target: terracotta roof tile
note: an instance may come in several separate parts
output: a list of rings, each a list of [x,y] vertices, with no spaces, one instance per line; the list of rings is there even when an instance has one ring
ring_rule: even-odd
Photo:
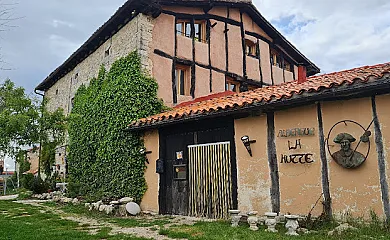
[[[262,101],[268,102],[280,100],[284,98],[290,98],[296,95],[300,95],[306,92],[318,92],[323,89],[327,89],[339,86],[345,83],[349,85],[353,84],[356,80],[360,80],[364,82],[368,81],[370,77],[380,78],[386,73],[390,73],[390,62],[371,66],[366,66],[338,72],[315,76],[308,78],[306,82],[299,84],[295,81],[257,89],[251,91],[235,94],[225,92],[223,97],[218,97],[222,94],[217,94],[202,98],[202,101],[194,100],[188,103],[181,104],[169,111],[165,112],[146,118],[141,119],[130,124],[129,127],[134,127],[148,125],[158,122],[174,119],[180,119],[189,117],[193,115],[209,113],[247,106]]]

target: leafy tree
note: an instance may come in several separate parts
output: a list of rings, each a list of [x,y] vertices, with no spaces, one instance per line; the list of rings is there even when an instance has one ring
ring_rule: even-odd
[[[140,59],[137,53],[133,52],[127,56],[116,61],[107,73],[103,67],[97,78],[92,80],[88,87],[80,87],[75,97],[74,104],[69,122],[69,160],[70,188],[92,198],[98,199],[103,197],[114,198],[125,196],[131,196],[140,201],[146,190],[146,183],[144,178],[145,158],[138,151],[144,146],[138,134],[125,132],[126,126],[132,121],[161,112],[164,108],[163,104],[157,97],[157,90],[158,86],[155,80],[145,75],[141,69]]]
[[[39,114],[35,100],[30,99],[25,93],[23,87],[16,87],[12,81],[8,79],[4,83],[0,85],[0,151],[3,155],[8,154],[6,155],[15,156],[19,152],[20,146],[31,145],[37,142],[39,138],[39,134],[36,130],[37,123],[39,118]]]
[[[40,167],[42,167],[46,175],[49,176],[51,175],[51,168],[55,162],[55,149],[59,146],[64,143],[67,127],[67,119],[64,114],[63,109],[58,109],[53,112],[48,111],[46,107],[47,99],[45,99],[40,107],[41,111],[41,116],[37,122],[36,130],[39,135],[40,143],[41,146],[40,151]]]
[[[66,126],[66,118],[61,108],[51,113],[45,108],[46,100],[40,104],[36,99],[32,99],[26,95],[23,87],[16,87],[14,83],[9,79],[0,85],[0,151],[3,156],[6,155],[20,159],[18,155],[23,153],[20,151],[22,146],[28,146],[40,144],[43,150],[40,155],[46,174],[50,176],[50,169],[54,162],[55,153],[55,147],[63,142],[65,138]]]

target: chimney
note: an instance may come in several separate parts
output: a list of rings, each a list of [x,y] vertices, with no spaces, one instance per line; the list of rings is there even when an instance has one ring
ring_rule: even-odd
[[[306,82],[307,78],[306,67],[302,65],[298,66],[298,84],[300,84]]]

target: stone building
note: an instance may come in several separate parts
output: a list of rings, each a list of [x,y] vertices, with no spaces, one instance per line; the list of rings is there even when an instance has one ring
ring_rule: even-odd
[[[259,12],[249,0],[129,0],[74,53],[42,82],[35,89],[44,92],[49,101],[48,106],[50,110],[62,108],[68,113],[71,111],[72,101],[78,88],[83,84],[87,85],[92,78],[97,76],[101,64],[109,69],[113,62],[135,50],[140,54],[143,70],[155,78],[159,85],[158,95],[167,106],[173,106],[192,99],[229,90],[237,92],[291,81],[318,73],[319,69],[276,30]]]

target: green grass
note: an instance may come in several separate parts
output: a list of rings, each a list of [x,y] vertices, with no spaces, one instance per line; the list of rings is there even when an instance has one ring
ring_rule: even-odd
[[[23,240],[27,239],[32,240],[38,240],[67,239],[71,240],[76,239],[86,240],[103,239],[117,240],[122,239],[140,240],[145,238],[138,238],[122,234],[113,236],[109,236],[110,228],[101,228],[97,235],[90,235],[86,232],[80,230],[88,226],[79,226],[79,224],[71,221],[61,219],[59,215],[40,207],[35,207],[16,203],[9,201],[0,201],[0,239],[9,240]]]
[[[167,228],[167,224],[171,222],[172,217],[165,217],[157,216],[153,218],[149,217],[132,217],[122,218],[113,216],[109,216],[95,211],[90,212],[81,205],[58,205],[52,202],[45,203],[40,207],[19,204],[9,201],[0,201],[0,240],[5,239],[10,239],[14,240],[23,239],[41,240],[52,239],[110,239],[114,240],[121,239],[135,239],[137,240],[144,239],[122,234],[111,236],[109,227],[100,227],[96,236],[86,233],[90,226],[88,223],[80,225],[74,222],[61,219],[57,210],[63,211],[66,215],[73,216],[86,217],[113,224],[117,226],[129,228],[134,227],[145,227],[160,234],[176,239],[182,238],[192,240],[211,239],[209,240],[242,239],[246,240],[267,239],[279,239],[283,240],[296,239],[308,240],[321,239],[341,240],[364,239],[390,239],[390,233],[376,216],[372,216],[373,220],[371,223],[363,224],[357,219],[349,221],[350,225],[358,228],[358,230],[344,232],[342,235],[328,236],[328,232],[334,229],[338,224],[334,222],[329,222],[321,224],[315,224],[317,232],[297,237],[290,237],[285,235],[286,230],[282,224],[277,225],[278,233],[269,233],[265,232],[265,226],[260,226],[259,231],[250,231],[247,223],[240,223],[239,228],[231,228],[229,221],[203,222],[196,223],[192,226],[182,225],[173,225]]]
[[[209,239],[212,240],[239,239],[249,240],[264,239],[300,239],[304,240],[319,239],[344,239],[390,239],[390,233],[378,225],[360,225],[358,231],[347,231],[341,235],[331,236],[333,237],[328,236],[328,232],[334,228],[323,226],[315,233],[306,234],[299,237],[289,236],[284,235],[286,231],[283,225],[279,224],[277,227],[280,233],[271,233],[265,232],[265,226],[260,226],[259,231],[253,231],[249,230],[249,226],[242,222],[238,228],[231,228],[229,222],[225,221],[218,221],[216,222],[199,222],[192,226],[176,226],[166,229],[162,229],[158,232],[162,235],[165,235],[171,238],[185,238],[191,240]]]

